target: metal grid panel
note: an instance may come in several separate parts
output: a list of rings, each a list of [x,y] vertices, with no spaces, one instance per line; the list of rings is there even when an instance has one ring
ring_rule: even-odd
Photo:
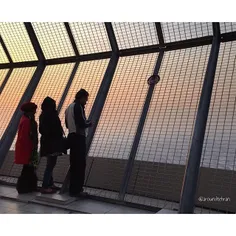
[[[9,69],[3,69],[1,70],[0,71],[0,88],[2,84],[2,83],[4,80],[7,74],[8,70]]]
[[[161,23],[163,34],[165,44],[166,43],[196,38],[206,36],[213,35],[212,24],[213,23],[207,22],[170,22],[166,23],[164,22],[162,23]]]
[[[111,51],[111,48],[106,30],[105,25],[104,23],[90,22],[78,22],[74,23],[69,23],[73,35],[79,52],[81,55],[86,54],[96,53],[108,51]]]
[[[82,88],[86,89],[89,93],[89,97],[87,105],[85,111],[88,118],[89,115],[92,107],[102,80],[103,78],[109,62],[109,58],[104,60],[99,60],[83,62],[80,63],[72,83],[62,107],[60,114],[60,116],[65,132],[68,133],[68,131],[65,126],[65,111],[69,104],[73,102],[75,98],[76,93]]]
[[[226,43],[222,43],[220,49],[216,73],[211,102],[205,138],[204,142],[204,146],[201,165],[207,167],[219,169],[232,170],[236,170],[235,156],[236,152],[236,104],[236,83],[235,79],[236,75],[236,42],[230,42]]]
[[[226,33],[236,31],[236,22],[220,22],[220,29],[221,33]]]
[[[0,45],[0,63],[9,63],[9,61],[7,57],[1,44]]]
[[[57,106],[62,96],[64,90],[69,79],[71,73],[73,69],[74,63],[73,63],[68,64],[54,65],[48,66],[46,67],[38,85],[34,94],[31,100],[33,102],[37,104],[38,108],[35,117],[38,124],[39,120],[39,116],[41,113],[41,105],[45,97],[49,96],[53,98],[56,102]],[[15,148],[16,137],[15,137],[10,150],[14,150]]]
[[[13,62],[17,62],[26,61],[37,60],[37,57],[34,50],[27,32],[25,28],[24,23],[20,22],[1,22],[0,25],[0,32],[3,39],[10,54],[12,58]]]
[[[156,54],[150,54],[120,58],[116,70],[99,122],[88,154],[90,158],[93,158],[87,178],[86,185],[89,187],[96,187],[117,192],[121,186],[121,182],[123,177],[126,163],[129,156],[141,113],[148,89],[147,79],[153,72],[158,55]],[[109,192],[107,197],[113,196],[113,192]],[[118,197],[116,193],[115,195],[116,199]]]
[[[178,201],[179,199],[183,175],[193,130],[194,122],[203,82],[210,50],[210,46],[199,47],[168,52],[165,53],[159,75],[161,79],[155,88],[147,117],[139,145],[131,178],[128,189],[128,193],[143,196],[157,198],[171,202],[164,206],[168,208],[173,207],[171,201]],[[130,196],[125,199],[132,202],[136,201]]]
[[[157,56],[156,54],[143,55],[120,58],[118,64],[111,87],[108,94],[94,138],[88,156],[108,158],[127,159],[130,151],[141,113],[148,88],[147,79],[153,72]]]
[[[155,25],[154,23],[142,22],[136,22],[132,23],[128,22],[124,22],[120,23],[114,23],[112,24],[114,29],[114,31],[119,48],[120,49],[134,48],[135,47],[146,46],[156,44],[158,44],[158,38],[156,30]]]
[[[29,68],[24,68],[14,69],[0,97],[0,118],[1,122],[0,127],[0,138],[2,138],[2,136],[11,118],[26,88],[35,71],[36,67],[33,67]]]
[[[58,58],[65,57],[74,56],[75,54],[68,35],[65,27],[64,23],[60,22],[56,23],[57,22],[45,22],[41,23],[37,22],[38,23],[32,23],[34,29],[46,59]]]
[[[234,40],[233,42],[221,43],[218,60],[209,113],[206,130],[202,155],[201,166],[202,166],[199,177],[200,179],[198,189],[198,199],[195,204],[206,205],[206,204],[213,209],[223,210],[227,212],[235,212],[236,190],[236,158],[236,94],[236,83],[235,79],[236,75],[236,43]],[[206,193],[203,195],[202,193],[204,189]],[[204,198],[211,199],[205,201]],[[204,208],[199,211],[203,212]]]

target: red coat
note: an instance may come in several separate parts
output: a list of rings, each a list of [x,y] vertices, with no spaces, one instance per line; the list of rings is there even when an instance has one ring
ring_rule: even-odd
[[[29,118],[23,115],[20,121],[18,129],[18,134],[15,149],[15,161],[13,161],[17,164],[29,164],[31,156],[33,149],[33,142],[30,138],[30,128],[31,130],[30,120]]]

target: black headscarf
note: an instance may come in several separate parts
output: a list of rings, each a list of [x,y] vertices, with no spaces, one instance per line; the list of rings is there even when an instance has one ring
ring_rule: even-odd
[[[56,101],[50,97],[46,97],[43,102],[41,106],[42,112],[39,119],[40,123],[39,130],[42,135],[60,137],[64,134],[63,133],[60,120],[58,116],[58,113],[56,109]]]

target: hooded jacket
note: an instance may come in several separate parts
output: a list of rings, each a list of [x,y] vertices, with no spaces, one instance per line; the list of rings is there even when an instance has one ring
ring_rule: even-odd
[[[56,101],[49,97],[46,97],[43,102],[41,106],[42,112],[39,118],[39,131],[41,135],[40,144],[41,144],[40,149],[40,156],[47,156],[54,153],[62,151],[61,150],[61,143],[60,143],[63,136],[63,129],[61,125],[61,122],[56,109]]]

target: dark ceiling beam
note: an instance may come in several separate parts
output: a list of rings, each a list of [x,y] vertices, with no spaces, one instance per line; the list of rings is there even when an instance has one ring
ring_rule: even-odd
[[[1,36],[0,34],[0,44],[1,44],[6,55],[8,59],[9,63],[13,63],[13,61],[7,48],[4,41]]]
[[[162,51],[168,51],[188,48],[193,47],[208,45],[212,45],[213,36],[208,36],[204,37],[185,40],[176,42],[166,43],[162,45],[159,44],[155,45],[140,47],[128,49],[121,50],[118,52],[119,56],[130,56],[142,54],[153,53]],[[50,65],[67,63],[71,63],[79,61],[86,61],[103,59],[107,59],[111,57],[112,53],[113,52],[109,51],[105,52],[83,55],[70,57],[51,59],[45,60],[46,65]],[[0,69],[28,67],[37,66],[38,61],[26,61],[28,62],[6,63],[0,64]],[[220,39],[221,43],[222,42],[236,41],[236,32],[227,33],[221,34]]]
[[[79,52],[74,38],[69,24],[68,22],[64,22],[65,27],[70,40],[72,46],[76,57],[80,56],[79,55]]]

